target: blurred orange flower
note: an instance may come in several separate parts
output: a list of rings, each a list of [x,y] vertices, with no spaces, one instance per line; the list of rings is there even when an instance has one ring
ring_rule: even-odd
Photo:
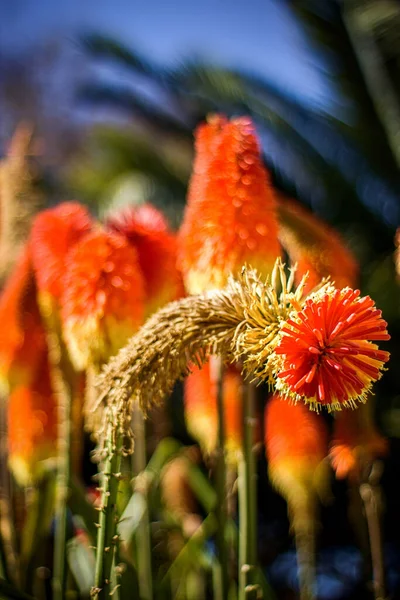
[[[0,320],[3,325],[0,329],[0,383],[8,391],[18,385],[30,385],[36,374],[37,367],[42,355],[46,348],[46,338],[37,303],[36,288],[31,258],[30,245],[26,245],[19,259],[0,296]]]
[[[336,287],[341,288],[348,286],[353,287],[357,286],[358,272],[358,264],[350,251],[345,245],[339,234],[316,216],[302,206],[298,202],[280,197],[278,201],[279,238],[290,259],[292,264],[297,263],[295,279],[298,284],[303,276],[307,271],[309,275],[304,294],[307,294],[320,283],[321,279],[330,276]]]
[[[65,285],[61,301],[62,308],[61,313],[64,335],[73,363],[78,370],[83,370],[91,366],[98,367],[121,348],[143,322],[144,308],[144,284],[135,250],[122,235],[98,230],[88,234],[76,244],[67,256],[66,265]]]
[[[49,368],[46,351],[40,351],[40,364],[35,377],[31,383],[18,385],[12,392],[8,400],[8,433],[9,465],[18,483],[22,486],[33,485],[46,471],[46,466],[54,465],[57,454],[57,411],[56,400],[51,387]]]
[[[174,300],[183,295],[183,282],[176,266],[177,256],[177,239],[170,229],[166,219],[160,211],[150,204],[145,204],[138,207],[130,207],[110,217],[105,224],[110,229],[124,235],[137,251],[139,263],[144,279],[146,296],[145,315],[147,317],[167,303]]]
[[[368,296],[361,298],[359,291],[346,288],[342,290],[332,290],[322,296],[314,295],[307,300],[303,308],[286,321],[281,330],[281,339],[276,348],[275,352],[278,359],[276,366],[277,388],[283,395],[290,397],[296,401],[302,399],[313,408],[324,406],[338,411],[342,406],[355,406],[358,401],[364,402],[373,383],[381,377],[381,371],[385,362],[389,360],[389,353],[381,350],[372,341],[388,340],[387,323],[381,318],[381,311],[377,310],[372,299]]]
[[[63,278],[65,271],[66,257],[69,251],[78,240],[92,228],[92,222],[89,214],[83,206],[75,202],[65,202],[55,207],[43,211],[36,216],[32,225],[31,236],[32,258],[38,285],[40,306],[46,315],[59,304],[63,289]]]
[[[334,426],[333,439],[331,443],[330,455],[333,468],[338,479],[343,479],[348,477],[354,480],[358,480],[360,476],[360,471],[362,465],[372,461],[376,458],[385,456],[388,452],[388,442],[376,429],[373,420],[370,404],[362,406],[356,411],[347,411],[339,413],[335,419]]]
[[[218,429],[217,392],[216,382],[211,375],[210,363],[206,363],[201,370],[193,366],[192,372],[185,380],[184,387],[185,419],[189,433],[197,440],[205,454],[211,454],[217,447]],[[223,396],[225,420],[226,453],[228,462],[236,464],[242,448],[243,428],[242,387],[242,380],[240,370],[233,365],[229,365],[224,371],[223,390]]]
[[[284,401],[279,395],[274,395],[267,404],[265,412],[265,445],[270,479],[275,488],[279,491],[288,502],[290,509],[296,513],[296,509],[308,507],[312,497],[316,492],[320,497],[328,496],[329,478],[329,467],[325,459],[328,453],[328,434],[326,426],[322,417],[312,412],[303,403],[293,404]],[[292,515],[300,520],[300,515]]]
[[[281,254],[276,213],[276,200],[267,172],[262,163],[261,152],[252,121],[246,116],[229,121],[221,115],[214,115],[196,130],[196,154],[183,223],[179,235],[179,263],[183,273],[186,288],[190,294],[200,293],[209,289],[224,287],[230,272],[236,273],[246,262],[259,271],[263,277],[270,273],[277,257]]]

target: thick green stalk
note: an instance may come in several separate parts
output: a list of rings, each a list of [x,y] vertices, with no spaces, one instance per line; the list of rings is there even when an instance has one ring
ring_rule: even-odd
[[[53,573],[53,588],[54,600],[64,600],[65,596],[67,575],[66,556],[67,533],[68,521],[68,501],[71,479],[71,458],[70,453],[72,429],[71,422],[72,390],[70,384],[61,368],[55,367],[53,375],[58,379],[59,405],[59,429],[58,466],[56,482],[56,503],[55,526],[54,554]]]
[[[315,531],[313,525],[308,529],[302,524],[295,533],[297,560],[299,576],[300,600],[316,600],[315,589]]]
[[[122,437],[119,433],[115,442],[113,432],[110,427],[106,444],[106,455],[103,465],[101,492],[101,505],[99,509],[100,514],[98,526],[95,573],[95,582],[91,592],[91,597],[100,600],[107,598],[112,591],[111,574],[113,563],[115,546],[118,542],[118,536],[116,532],[118,517],[116,508],[119,483],[121,475],[120,474],[123,442]]]
[[[217,549],[221,572],[221,582],[219,587],[221,596],[214,600],[225,600],[228,598],[229,582],[229,551],[226,539],[227,513],[227,492],[226,473],[225,450],[225,422],[223,390],[223,381],[224,367],[221,357],[212,357],[213,365],[217,387],[218,438],[218,444],[216,450],[216,484],[217,498],[216,513],[218,524],[216,539]]]
[[[255,385],[246,382],[243,387],[243,421],[244,425],[243,444],[243,449],[238,468],[239,529],[239,600],[254,598],[260,598],[262,592],[257,582],[257,476],[255,446],[255,429],[257,424],[256,415],[256,395]]]
[[[153,596],[152,575],[151,544],[151,537],[149,516],[148,495],[147,490],[142,491],[145,502],[146,509],[145,510],[135,536],[140,600],[152,600]],[[134,476],[139,477],[145,470],[147,465],[146,448],[145,423],[143,414],[139,407],[135,406],[133,413],[133,429],[135,441],[135,449],[132,457],[133,462]],[[136,479],[136,484],[135,491],[140,492],[138,484],[138,479]]]

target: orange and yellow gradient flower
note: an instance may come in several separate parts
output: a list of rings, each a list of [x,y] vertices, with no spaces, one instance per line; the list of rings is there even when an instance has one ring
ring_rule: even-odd
[[[161,212],[150,204],[145,204],[138,207],[130,207],[110,217],[106,223],[106,227],[125,236],[137,252],[139,263],[144,279],[146,299],[145,306],[145,318],[149,316],[167,303],[183,296],[183,282],[176,265],[177,259],[177,239],[170,229],[166,219]]]
[[[0,296],[0,318],[3,325],[0,329],[0,384],[6,394],[18,385],[30,385],[36,373],[42,355],[46,348],[46,337],[37,302],[37,292],[31,258],[30,244],[27,244],[20,257]]]
[[[8,433],[9,467],[20,486],[27,486],[36,483],[45,473],[48,467],[54,466],[57,454],[57,412],[56,399],[52,390],[47,355],[46,351],[40,351],[40,365],[36,372],[34,380],[29,384],[22,383],[13,389],[8,400]]]
[[[329,276],[337,288],[350,287],[356,287],[359,269],[357,262],[338,233],[296,201],[278,197],[279,238],[290,259],[292,264],[297,263],[297,269],[295,275],[297,285],[305,273],[309,274],[304,293],[308,294],[325,278]]]
[[[302,399],[314,409],[324,406],[331,410],[339,410],[344,406],[355,406],[357,402],[365,402],[367,394],[374,382],[380,378],[384,364],[389,358],[389,352],[380,350],[374,342],[388,340],[387,323],[381,318],[381,311],[377,310],[371,298],[367,296],[361,298],[358,290],[345,288],[341,290],[332,290],[322,295],[315,294],[308,299],[301,310],[294,313],[284,324],[281,330],[281,338],[275,350],[276,358],[276,388],[283,395],[296,401]]]
[[[77,370],[84,370],[90,367],[99,367],[121,348],[142,323],[144,314],[144,284],[135,250],[123,236],[100,230],[88,234],[78,242],[67,256],[64,289],[61,300],[62,309],[61,313],[64,337],[73,363]]]
[[[202,369],[193,366],[191,374],[185,379],[184,388],[185,418],[188,431],[199,444],[203,452],[207,455],[213,454],[217,446],[218,434],[217,391],[217,384],[211,373],[210,363],[206,363]],[[223,380],[223,397],[225,421],[226,455],[228,463],[236,464],[242,449],[243,429],[242,384],[242,378],[239,369],[233,365],[229,365],[224,371]]]
[[[83,206],[75,202],[65,202],[53,208],[48,209],[38,214],[33,223],[30,237],[32,250],[32,256],[39,293],[39,302],[43,315],[47,317],[51,316],[54,310],[58,310],[63,289],[63,278],[65,271],[67,253],[92,227],[92,222],[89,214]]]
[[[387,456],[389,448],[388,442],[377,430],[374,423],[370,404],[361,406],[358,411],[347,411],[339,413],[335,418],[333,436],[330,451],[330,456],[333,468],[338,479],[348,478],[354,481],[360,481],[362,467],[372,463],[377,458]]]
[[[278,235],[275,195],[262,161],[259,143],[251,120],[245,116],[228,121],[224,116],[214,115],[196,130],[196,153],[184,218],[179,235],[178,260],[184,276],[185,286],[190,294],[200,293],[210,289],[224,287],[230,273],[236,274],[246,262],[259,271],[262,276],[270,274],[276,259],[281,253]]]
[[[322,498],[329,496],[329,480],[330,476],[328,463],[325,459],[328,453],[328,434],[326,426],[322,417],[311,411],[303,404],[291,404],[285,401],[279,395],[274,395],[267,404],[265,411],[265,443],[270,481],[279,493],[286,499],[295,530],[304,526],[310,526],[315,517],[315,503],[318,496]]]

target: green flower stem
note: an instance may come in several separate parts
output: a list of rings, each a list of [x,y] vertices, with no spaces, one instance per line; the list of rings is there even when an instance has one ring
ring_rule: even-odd
[[[53,370],[53,377],[58,380],[57,382],[59,402],[59,432],[58,465],[56,484],[55,538],[54,543],[53,583],[53,588],[54,600],[63,600],[65,597],[67,576],[66,553],[68,516],[68,499],[71,482],[71,457],[70,453],[72,429],[71,422],[71,412],[73,392],[70,383],[71,379],[66,378],[64,369],[56,367]]]
[[[106,456],[103,465],[101,493],[101,505],[99,509],[100,514],[98,526],[95,573],[95,582],[91,592],[91,597],[97,600],[103,600],[109,597],[112,591],[111,574],[113,563],[115,546],[118,542],[118,537],[116,531],[118,517],[116,508],[121,466],[123,440],[121,435],[117,434],[116,440],[114,440],[113,432],[110,426],[106,446]]]
[[[214,600],[225,600],[228,598],[229,582],[229,551],[226,539],[227,513],[227,494],[226,473],[225,450],[225,421],[223,395],[223,383],[224,367],[221,357],[212,357],[215,372],[217,387],[218,438],[218,442],[216,450],[216,487],[217,495],[216,514],[218,525],[216,537],[217,550],[220,566],[220,574],[221,580],[219,588],[221,594]]]
[[[382,472],[382,464],[376,460],[372,465],[370,473],[360,485],[360,493],[364,506],[368,528],[370,544],[373,575],[373,586],[374,596],[376,600],[383,600],[387,598],[386,589],[384,563],[382,544],[381,517],[381,508],[382,506],[381,493],[379,482]]]
[[[135,536],[140,600],[152,600],[153,596],[152,573],[151,546],[151,537],[149,515],[148,494],[147,489],[143,489],[142,493],[145,501],[145,510]],[[145,423],[143,414],[139,407],[135,406],[133,412],[133,428],[135,443],[134,453],[132,457],[135,480],[135,491],[140,492],[140,476],[145,470],[147,465],[146,448]]]
[[[316,600],[315,589],[315,531],[313,525],[308,530],[303,525],[300,530],[295,533],[297,560],[299,576],[300,600]]]
[[[238,470],[239,529],[239,600],[259,598],[262,592],[257,580],[257,479],[255,445],[256,409],[255,385],[246,382],[243,387],[243,418],[244,428],[242,456],[239,461]]]

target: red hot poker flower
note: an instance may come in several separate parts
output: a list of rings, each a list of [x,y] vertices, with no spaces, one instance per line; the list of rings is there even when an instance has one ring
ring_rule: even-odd
[[[119,350],[143,322],[144,288],[143,280],[135,250],[123,236],[99,230],[88,234],[73,247],[66,260],[66,271],[61,314],[64,335],[73,363],[78,370],[83,370],[91,366],[98,367]]]
[[[106,227],[125,236],[129,242],[136,249],[141,270],[144,277],[146,296],[145,317],[149,316],[168,302],[172,301],[183,295],[183,282],[176,266],[177,256],[177,247],[176,238],[170,229],[166,219],[161,212],[150,204],[145,204],[138,207],[130,207],[110,217],[106,223]]]
[[[37,293],[31,259],[31,252],[30,245],[27,245],[19,259],[0,296],[0,320],[3,325],[0,329],[0,382],[7,391],[11,390],[18,384],[30,384],[36,373],[39,359],[46,346],[46,338],[37,303]]]
[[[292,511],[296,514],[296,508],[302,509],[302,514],[292,515],[298,518],[300,523],[305,509],[309,506],[310,498],[316,491],[319,495],[323,495],[327,492],[329,477],[329,469],[327,464],[323,462],[328,453],[328,431],[322,418],[308,410],[304,404],[291,404],[284,401],[279,395],[274,395],[267,404],[265,412],[265,443],[270,479],[274,486],[287,500]]]
[[[188,292],[194,294],[225,286],[230,271],[235,274],[246,262],[259,271],[262,276],[270,274],[277,256],[281,253],[277,235],[276,201],[267,172],[262,162],[260,149],[251,119],[243,117],[228,121],[225,117],[216,115],[196,130],[196,155],[189,189],[188,202],[179,238],[179,260]]]
[[[200,369],[193,367],[192,372],[185,380],[185,419],[189,433],[197,440],[205,453],[210,454],[214,451],[217,445],[218,429],[217,396],[216,382],[212,379],[209,362]],[[230,365],[224,372],[223,393],[226,433],[226,442],[227,460],[235,464],[241,451],[243,434],[242,379],[239,371],[234,365]]]
[[[360,291],[347,288],[340,290],[334,290],[323,295],[315,294],[306,301],[304,307],[285,322],[281,330],[281,339],[275,351],[276,359],[277,390],[296,401],[301,399],[317,410],[324,405],[330,410],[338,410],[345,406],[355,406],[357,401],[365,402],[367,393],[374,382],[380,378],[383,365],[389,358],[389,353],[378,349],[377,345],[373,342],[391,339],[386,330],[387,324],[381,317],[381,311],[377,310],[371,298],[367,296],[360,299]]]
[[[36,373],[35,379],[29,385],[21,384],[12,391],[8,401],[8,432],[9,460],[10,468],[19,484],[25,486],[34,484],[45,473],[46,465],[50,461],[54,464],[57,454],[57,410],[56,399],[52,390],[46,350],[40,353],[40,365]]]
[[[349,478],[356,481],[360,478],[362,466],[371,463],[375,458],[385,456],[388,452],[388,442],[377,430],[373,421],[371,405],[369,403],[362,406],[356,411],[347,411],[339,413],[335,418],[333,436],[330,453],[333,468],[338,479]]]
[[[92,228],[92,222],[90,216],[86,209],[77,202],[65,202],[55,207],[43,211],[36,216],[32,226],[31,237],[32,254],[39,292],[39,299],[41,306],[46,313],[54,308],[54,302],[58,307],[63,288],[63,279],[66,257],[69,251],[78,240]]]

